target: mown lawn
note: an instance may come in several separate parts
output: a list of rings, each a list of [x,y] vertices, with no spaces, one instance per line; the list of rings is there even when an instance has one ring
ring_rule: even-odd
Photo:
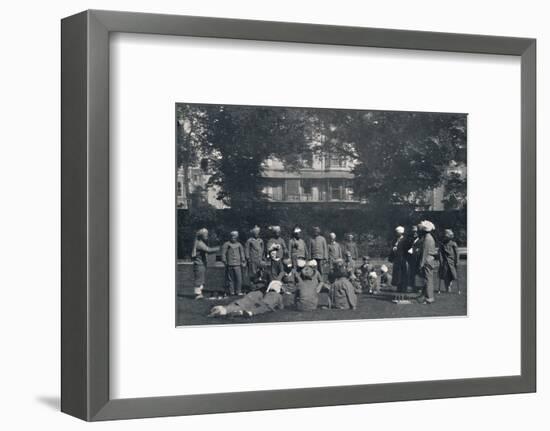
[[[230,298],[223,300],[196,300],[186,295],[189,291],[188,287],[191,280],[191,265],[178,265],[177,325],[195,325],[218,324],[289,322],[300,321],[371,319],[411,317],[459,316],[467,314],[467,282],[466,265],[462,263],[459,267],[459,275],[462,294],[458,295],[455,288],[451,294],[443,292],[437,296],[434,304],[428,305],[420,304],[415,301],[409,304],[396,304],[386,299],[366,294],[359,295],[358,306],[356,310],[319,310],[307,312],[299,312],[291,308],[287,308],[281,311],[255,316],[251,318],[236,317],[216,318],[207,318],[211,306],[225,304],[235,299]],[[223,283],[223,268],[213,268],[207,281],[219,283]],[[435,273],[435,283],[436,289],[439,282]]]

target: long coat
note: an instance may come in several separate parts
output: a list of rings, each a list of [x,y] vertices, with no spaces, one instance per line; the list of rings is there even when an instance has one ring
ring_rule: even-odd
[[[440,261],[439,274],[439,278],[447,282],[457,279],[457,271],[458,255],[457,244],[453,240],[443,243],[439,246],[439,257]]]
[[[419,250],[418,263],[418,267],[419,271],[433,270],[434,267],[435,257],[438,253],[436,246],[435,240],[431,233],[426,233],[420,242]]]
[[[245,244],[245,254],[248,264],[249,275],[252,275],[256,273],[265,254],[264,242],[261,238],[249,237]]]
[[[421,238],[419,248],[418,271],[419,279],[424,285],[426,301],[430,302],[434,302],[433,272],[435,261],[435,257],[438,253],[434,237],[428,232]]]
[[[403,236],[396,240],[390,253],[389,260],[393,264],[392,275],[392,285],[399,287],[406,287],[408,280],[407,262],[406,258],[407,248],[407,239]]]
[[[416,287],[415,278],[418,272],[419,246],[420,238],[416,237],[409,237],[408,240],[406,258],[407,263],[408,279],[408,286],[412,287]]]

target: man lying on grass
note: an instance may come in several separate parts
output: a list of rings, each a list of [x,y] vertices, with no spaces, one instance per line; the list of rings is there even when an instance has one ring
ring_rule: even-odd
[[[264,294],[261,290],[255,290],[236,300],[224,306],[220,305],[212,307],[209,317],[238,316],[250,317],[257,315],[282,309],[284,308],[283,301],[281,294],[282,283],[277,280],[273,280],[269,285]]]

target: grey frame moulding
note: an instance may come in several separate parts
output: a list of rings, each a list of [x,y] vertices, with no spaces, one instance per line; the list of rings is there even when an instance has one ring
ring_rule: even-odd
[[[536,388],[536,39],[320,25],[90,10],[63,19],[61,23],[62,173],[62,212],[61,360],[61,411],[88,421],[179,415],[290,408],[534,392]],[[109,36],[110,32],[121,32],[303,43],[511,55],[521,57],[521,375],[495,377],[260,391],[126,399],[110,399],[109,392]]]

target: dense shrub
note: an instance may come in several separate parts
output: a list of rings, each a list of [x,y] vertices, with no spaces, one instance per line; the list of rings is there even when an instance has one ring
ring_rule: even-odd
[[[466,246],[466,235],[467,223],[466,210],[421,212],[398,208],[388,213],[382,214],[360,208],[341,208],[326,206],[309,206],[303,205],[266,208],[244,213],[233,209],[216,210],[208,206],[189,210],[178,209],[177,225],[178,229],[178,259],[189,258],[195,233],[201,226],[210,230],[210,244],[219,244],[226,240],[231,230],[238,230],[241,235],[241,241],[245,241],[252,226],[256,224],[262,228],[262,236],[268,239],[269,233],[267,228],[271,225],[281,225],[283,238],[289,239],[295,226],[301,226],[305,238],[309,237],[312,226],[319,226],[326,237],[329,232],[334,232],[340,242],[346,233],[353,233],[361,253],[374,257],[386,257],[392,242],[394,228],[399,225],[408,227],[424,219],[430,219],[437,227],[436,238],[444,228],[451,228],[455,233],[455,239],[460,246]]]

